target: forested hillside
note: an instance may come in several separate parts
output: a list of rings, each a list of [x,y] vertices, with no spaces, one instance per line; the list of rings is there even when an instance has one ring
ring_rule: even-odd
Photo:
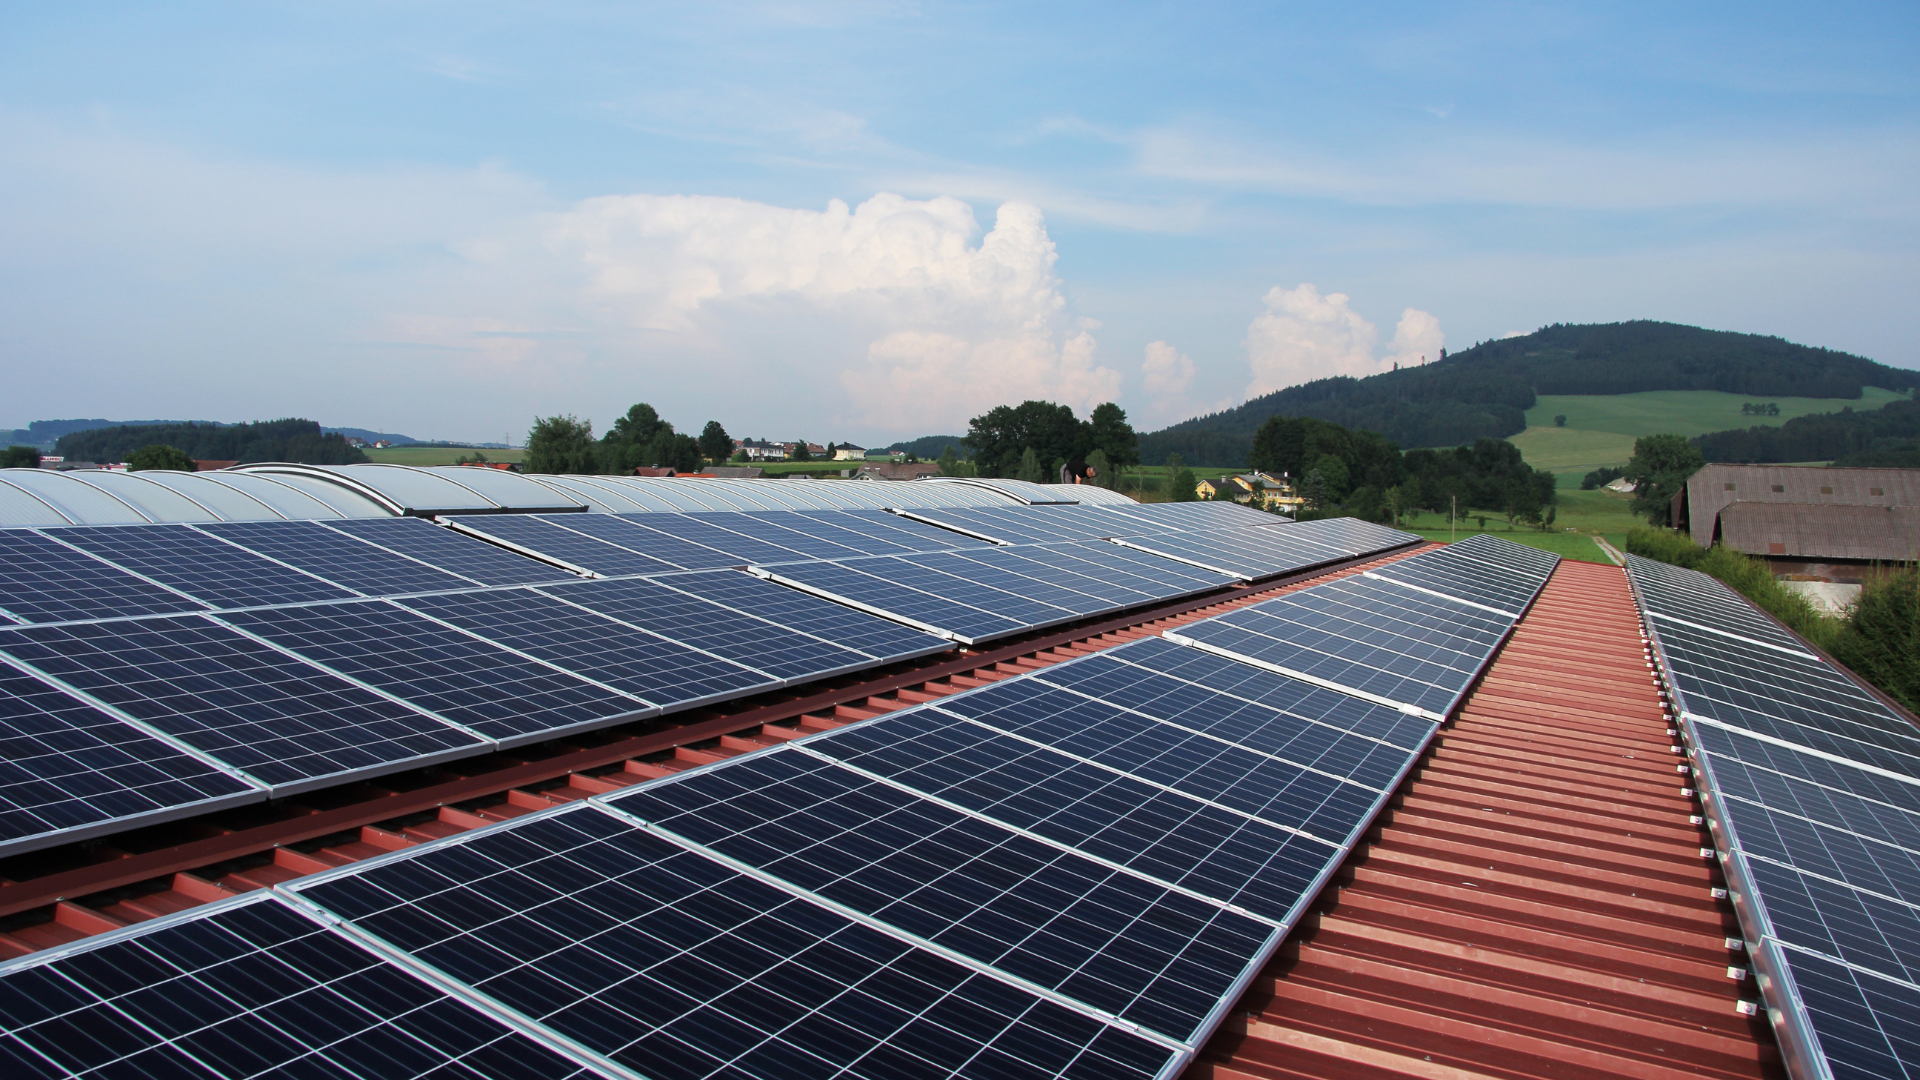
[[[1713,390],[1754,396],[1859,398],[1865,385],[1900,390],[1920,384],[1920,372],[1889,367],[1851,354],[1795,344],[1778,338],[1709,330],[1669,323],[1639,321],[1614,324],[1554,325],[1524,336],[1485,342],[1427,365],[1356,379],[1345,377],[1314,381],[1260,397],[1232,410],[1197,418],[1140,437],[1143,461],[1159,465],[1174,451],[1189,461],[1232,466],[1246,462],[1254,433],[1270,415],[1307,416],[1380,433],[1405,448],[1466,445],[1481,437],[1504,438],[1526,429],[1525,411],[1539,394],[1606,395],[1665,390]]]
[[[189,458],[248,462],[277,461],[317,464],[350,464],[368,461],[364,454],[347,444],[343,436],[323,434],[317,421],[299,419],[284,419],[275,421],[216,426],[196,423],[104,427],[62,435],[56,444],[56,452],[70,460],[106,463],[126,461],[131,452],[150,445],[168,445],[183,451]]]
[[[1920,401],[1894,401],[1876,410],[1856,413],[1851,410],[1797,418],[1777,427],[1756,427],[1711,433],[1692,440],[1708,462],[1745,463],[1772,463],[1851,459],[1850,464],[1881,464],[1874,456],[1911,449],[1920,439]]]

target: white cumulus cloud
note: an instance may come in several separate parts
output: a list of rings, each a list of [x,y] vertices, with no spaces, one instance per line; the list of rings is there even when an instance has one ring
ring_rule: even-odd
[[[834,329],[821,336],[842,341],[842,354],[828,359],[851,407],[838,419],[891,431],[950,430],[990,407],[1036,396],[1068,404],[1084,412],[1119,395],[1120,374],[1097,363],[1094,337],[1067,316],[1053,244],[1038,208],[1013,201],[1000,206],[992,229],[982,236],[970,205],[947,196],[921,201],[882,193],[853,208],[836,199],[820,212],[719,197],[632,195],[590,199],[554,218],[543,239],[547,249],[585,270],[584,292],[601,314],[634,330],[725,339],[727,325],[770,315]]]
[[[1352,307],[1346,293],[1322,293],[1310,282],[1294,288],[1274,287],[1262,298],[1266,309],[1250,323],[1246,341],[1252,377],[1245,395],[1251,398],[1305,382],[1337,376],[1362,377],[1391,369],[1394,363],[1418,364],[1422,355],[1436,360],[1445,338],[1436,316],[1410,307],[1404,311],[1386,356],[1375,356],[1379,335],[1375,326]]]

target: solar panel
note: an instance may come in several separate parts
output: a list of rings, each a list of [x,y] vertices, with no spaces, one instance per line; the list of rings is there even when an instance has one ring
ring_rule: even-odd
[[[993,548],[955,554],[959,558],[988,570],[1017,574],[1023,577],[1067,588],[1111,606],[1124,607],[1181,594],[1132,571],[1132,567],[1117,562],[1106,564],[1084,555],[1070,555],[1061,551],[1034,545],[1024,545],[1016,548]],[[1229,582],[1216,579],[1209,587],[1217,588]]]
[[[669,710],[723,700],[780,686],[775,677],[649,634],[546,595],[523,589],[407,598],[404,606],[453,624],[488,639]]]
[[[1365,571],[1364,576],[1397,583],[1482,606],[1517,618],[1526,609],[1539,589],[1539,584],[1506,577],[1491,569],[1470,566],[1459,560],[1442,561],[1416,556]]]
[[[728,530],[799,552],[802,557],[818,559],[837,559],[864,554],[891,554],[905,549],[901,546],[876,537],[866,537],[836,525],[812,519],[799,519],[789,512],[772,511],[713,514],[703,515],[710,522]]]
[[[1305,533],[1294,533],[1296,526],[1279,529],[1222,528],[1199,532],[1154,534],[1114,540],[1117,545],[1251,581],[1348,558],[1352,552]]]
[[[606,799],[606,803],[726,857],[944,948],[1185,1043],[1198,1036],[1209,1016],[1268,948],[1275,927],[798,752],[773,752]]]
[[[971,645],[1029,629],[1035,624],[1026,620],[1034,610],[1049,612],[1049,622],[1073,618],[1070,613],[1037,605],[1025,606],[1019,615],[1004,615],[854,568],[871,565],[880,574],[895,570],[899,565],[891,560],[862,560],[859,564],[803,563],[755,571],[758,576]],[[946,575],[923,575],[935,588],[946,590],[948,579]],[[993,590],[982,590],[988,603],[1015,599]]]
[[[8,854],[80,839],[101,831],[209,811],[265,797],[258,788],[149,733],[5,665],[0,665],[0,853]]]
[[[753,538],[722,527],[709,520],[720,516],[711,513],[667,514],[615,514],[620,519],[643,529],[725,553],[729,558],[727,566],[794,562],[809,558],[793,549]]]
[[[585,582],[544,588],[549,595],[643,628],[655,634],[791,682],[801,682],[870,666],[879,661],[869,656],[795,630],[738,613],[645,579]]]
[[[1303,831],[1338,844],[1384,795],[1378,786],[1410,758],[1406,751],[1370,743],[1371,752],[1359,756],[1365,777],[1350,776],[1341,770],[1350,763],[1328,758],[1321,747],[1306,746],[1308,761],[1295,760],[1168,724],[1096,699],[1026,682],[993,693],[982,691],[944,701],[939,710],[971,719],[997,732],[1023,738],[1271,824]]]
[[[451,528],[527,554],[580,570],[606,576],[656,573],[681,569],[676,565],[568,528],[557,519],[574,515],[465,515],[446,519]]]
[[[870,927],[585,805],[525,818],[482,833],[285,887],[495,1002],[641,1075],[687,1077],[867,1076],[876,1078],[1030,1076],[1145,1078],[1170,1074],[1179,1051]]]
[[[0,629],[0,649],[35,669],[264,784],[277,796],[340,781],[345,776],[414,767],[486,749],[477,738],[291,657],[203,616],[171,616],[138,621]]]
[[[657,710],[647,702],[445,626],[392,604],[359,602],[230,613],[224,620],[291,650],[312,661],[376,687],[505,746],[651,715]]]
[[[347,519],[323,522],[325,526],[489,586],[508,585],[574,579],[574,574],[414,517],[395,518]]]
[[[804,742],[807,751],[836,761],[1184,889],[1203,894],[1288,926],[1340,848],[1336,844],[1218,805],[1204,797],[1170,789],[944,712],[922,709],[911,714],[858,725]]]
[[[389,962],[266,893],[201,910],[0,967],[0,1068],[12,1077],[348,1077],[558,1080],[595,1075],[544,1044]]]
[[[1082,530],[1054,526],[1042,519],[1038,513],[996,515],[994,509],[982,508],[949,507],[937,509],[898,510],[899,515],[991,543],[999,544],[1040,543],[1084,538]]]
[[[198,528],[344,587],[372,596],[471,588],[476,582],[385,550],[309,521],[257,521],[203,524]]]
[[[1549,578],[1559,563],[1559,556],[1529,546],[1516,543],[1482,533],[1455,542],[1428,554],[1446,558],[1466,558],[1497,567],[1543,583]]]
[[[735,611],[837,643],[877,659],[898,660],[952,649],[949,641],[743,573],[718,571],[707,573],[672,575],[655,579],[659,584],[706,600]]]
[[[49,622],[142,615],[197,610],[204,606],[30,530],[0,530],[0,609],[20,622]]]
[[[1086,615],[1113,609],[1113,602],[1074,588],[1072,579],[1058,573],[1037,577],[1019,571],[1036,568],[1029,561],[1001,559],[997,549],[984,549],[969,553],[925,553],[899,557],[895,560],[873,560],[870,564],[890,569],[876,571],[898,579],[908,579],[908,575],[890,568],[897,564],[950,576],[969,589],[967,594],[947,592],[942,595],[970,595],[974,586],[997,589],[1019,599],[1042,604],[1078,615]],[[1001,601],[995,600],[993,610],[1011,613]],[[955,587],[942,584],[949,591]]]
[[[1482,609],[1363,578],[1352,578],[1313,587],[1184,627],[1166,635],[1177,643],[1198,645],[1389,704],[1414,708],[1435,720],[1445,717],[1513,624]]]
[[[1700,574],[1630,556],[1628,568],[1681,715],[1697,778],[1767,1004],[1788,1057],[1824,1075],[1904,1076],[1920,1069],[1920,912],[1920,732],[1830,664],[1808,652],[1724,585]]]
[[[356,593],[262,557],[181,524],[51,528],[45,532],[154,581],[197,598],[219,609],[351,598]]]
[[[711,569],[745,565],[745,560],[735,554],[683,540],[616,515],[606,514],[589,514],[565,523],[568,528],[683,569]],[[634,515],[640,517],[666,515]]]
[[[797,517],[834,524],[864,536],[888,540],[909,551],[950,550],[966,550],[981,546],[982,542],[953,532],[877,509],[851,509],[845,510],[800,512]]]

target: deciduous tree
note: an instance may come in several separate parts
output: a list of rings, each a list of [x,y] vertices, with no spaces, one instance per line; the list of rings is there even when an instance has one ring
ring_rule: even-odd
[[[174,446],[163,444],[152,444],[133,451],[127,458],[128,471],[162,470],[194,471],[195,467],[192,459],[183,451]]]
[[[524,472],[558,474],[584,474],[597,472],[599,463],[590,421],[583,421],[571,415],[537,418],[528,435],[522,467]]]

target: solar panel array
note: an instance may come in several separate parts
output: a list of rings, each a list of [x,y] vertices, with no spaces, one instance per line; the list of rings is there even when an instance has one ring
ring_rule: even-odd
[[[22,851],[244,802],[278,797],[795,685],[1072,619],[1218,588],[1229,579],[1101,542],[1002,547],[878,510],[481,517],[495,543],[412,518],[0,529],[0,675],[8,679],[0,722],[15,741],[0,780],[0,853]],[[728,569],[751,561],[805,577],[837,571],[905,602],[848,604]],[[1177,509],[1183,520],[1222,520],[1220,510]],[[536,559],[513,553],[513,536],[537,541]],[[595,551],[578,572],[566,568],[577,551]],[[1076,512],[1076,507],[1039,507],[1015,513]]]
[[[1704,804],[1765,1003],[1796,1075],[1823,1077],[1910,1077],[1920,1073],[1920,729],[1723,585],[1706,575],[1630,555],[1629,574],[1679,715],[1698,792]]]
[[[344,868],[0,967],[0,1048],[26,1076],[101,1071],[419,1075],[1171,1077],[1183,1070],[1424,750],[1437,725],[1429,715],[1212,650],[1151,638],[873,720]],[[200,654],[244,653],[264,696],[296,656],[334,668],[368,729],[399,721],[372,703],[453,719],[445,731],[511,739],[518,721],[560,725],[661,697],[641,650],[669,644],[700,653],[679,687],[789,678],[890,647],[872,631],[927,637],[732,570],[363,598],[260,609],[0,629],[0,636],[143,627],[153,666],[180,659],[160,645],[176,635]],[[1417,583],[1364,579],[1423,602],[1397,612],[1401,628],[1455,634],[1463,616],[1492,606],[1430,604],[1443,586],[1523,609],[1553,565],[1497,542],[1392,564]],[[1118,551],[1136,571],[1157,563],[1140,552],[1084,541],[867,558],[981,561],[923,566],[1004,583],[1008,555],[1087,596],[1141,586],[1081,549]],[[1378,643],[1355,636],[1346,643],[1355,664],[1377,659]],[[346,644],[355,638],[418,643],[369,655]],[[581,619],[615,620],[627,633],[577,630]],[[772,657],[801,658],[787,675],[767,669]],[[716,624],[698,604],[738,616]]]
[[[1171,637],[1190,645],[1435,720],[1450,713],[1550,576],[1558,558],[1541,553],[1483,535],[1343,579],[1295,592],[1184,627]]]

